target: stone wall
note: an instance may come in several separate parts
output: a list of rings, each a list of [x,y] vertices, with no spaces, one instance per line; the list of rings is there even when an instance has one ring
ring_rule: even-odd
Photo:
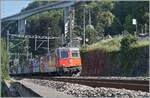
[[[85,52],[81,52],[82,64],[82,68],[81,75],[92,76],[104,75],[105,71],[104,73],[105,69],[105,67],[107,60],[107,56],[105,51],[103,50],[92,50],[94,51]]]
[[[90,51],[81,51],[82,67],[81,75],[84,76],[148,76],[149,70],[149,46],[143,46],[145,47],[134,48],[131,50],[130,51],[131,53],[137,51],[137,55],[136,59],[134,59],[134,55],[131,56],[133,56],[132,63],[133,61],[132,65],[129,66],[129,68],[125,69],[122,67],[125,66],[127,65],[122,65],[122,62],[123,60],[121,56],[121,51],[106,52],[105,50],[101,49],[94,50]],[[126,59],[127,63],[130,62],[130,59],[128,58]],[[127,71],[128,70],[130,71]]]

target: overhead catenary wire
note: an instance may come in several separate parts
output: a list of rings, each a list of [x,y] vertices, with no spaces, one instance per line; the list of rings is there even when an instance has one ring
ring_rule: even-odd
[[[59,39],[61,37],[52,37],[44,36],[32,35],[23,35],[13,34],[9,34],[10,36],[23,38],[32,38],[45,39]]]

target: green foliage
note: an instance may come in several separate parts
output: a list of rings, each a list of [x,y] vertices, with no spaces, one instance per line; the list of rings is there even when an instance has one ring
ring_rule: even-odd
[[[98,12],[96,19],[97,20],[96,29],[99,33],[104,33],[104,31],[107,35],[109,33],[105,30],[109,29],[107,28],[110,27],[113,22],[114,16],[110,11],[104,11],[102,12]]]
[[[92,27],[91,26],[93,25],[87,25],[86,28],[86,38],[88,38],[88,42],[86,43],[90,44],[94,43],[96,40],[95,39],[97,34],[96,30]]]
[[[114,17],[112,25],[108,28],[108,32],[112,32],[110,34],[114,35],[119,34],[123,31],[123,27],[118,17]]]
[[[127,30],[131,35],[135,30],[135,25],[132,24],[132,20],[133,18],[129,15],[127,16],[126,16],[125,20],[124,29]]]
[[[43,13],[38,16],[39,15],[35,15],[29,18],[28,18],[27,22],[28,20],[28,24],[29,26],[27,28],[28,33],[32,35],[33,35],[37,34],[35,35],[47,36],[47,33],[50,32],[49,36],[54,37],[60,37],[62,32],[63,32],[63,24],[62,26],[63,22],[63,10],[55,10],[51,11],[47,11]],[[40,48],[39,47],[38,53],[36,52],[38,51],[34,51],[34,45],[31,44],[34,44],[34,40],[30,40],[30,43],[31,49],[29,50],[33,52],[33,54],[37,54],[39,53],[42,54],[46,52],[44,49]],[[60,40],[51,40],[51,44],[50,45],[51,49],[55,48],[59,46],[60,46]],[[41,47],[47,47],[47,45],[45,44]],[[48,32],[48,27],[50,27],[50,29]]]
[[[133,43],[136,43],[137,39],[135,36],[128,34],[130,35],[128,35],[123,38],[122,37],[121,44],[121,50],[125,49],[123,50],[129,50],[130,49],[130,45]]]
[[[121,61],[122,65],[121,63],[122,67],[121,65],[123,71],[125,75],[130,75],[132,70],[133,65],[135,65],[137,58],[138,60],[138,54],[139,56],[138,51],[137,49],[133,49],[131,46],[132,44],[136,44],[137,38],[131,35],[129,35],[125,37],[121,40]]]
[[[6,36],[8,30],[10,31],[8,32],[14,34],[15,33],[19,33],[17,32],[16,31],[18,27],[17,26],[17,21],[12,21],[10,22],[2,22],[1,28],[3,29],[1,29],[2,35],[2,36]]]
[[[100,16],[102,16],[98,18],[102,20],[100,20],[101,22],[102,23],[106,26],[104,27],[108,27],[112,24],[114,16],[111,12],[107,11],[106,12],[102,12]]]
[[[1,50],[0,48],[1,54],[1,61],[2,75],[2,79],[9,79],[8,70],[8,52],[7,54],[6,44],[4,40],[2,39],[0,39],[1,41],[1,48],[0,46]]]
[[[93,16],[93,24],[95,28],[98,33],[98,35],[101,35],[101,33],[105,34],[103,33],[106,32],[107,28],[110,27],[113,22],[114,16],[109,10],[105,11],[106,10],[102,11],[101,9],[96,10],[98,9],[94,8],[93,10],[94,12],[92,13],[96,16]],[[95,10],[97,11],[94,11]]]
[[[83,15],[84,9],[85,7],[86,11],[85,14],[85,18],[86,22],[85,25],[88,26],[89,22],[88,24],[89,14],[88,16],[89,12],[88,13],[89,9],[91,13],[91,19],[92,25],[93,25],[95,29],[93,31],[91,30],[86,30],[86,36],[88,37],[89,35],[94,37],[97,36],[102,36],[104,33],[106,28],[107,28],[112,24],[114,16],[111,12],[111,11],[113,7],[113,2],[111,1],[92,1],[90,2],[86,2],[78,4],[75,7],[75,24],[76,22],[75,31],[77,35],[78,33],[78,36],[83,36],[83,20],[84,14]],[[89,42],[90,44],[95,42],[97,41],[96,38],[93,38],[93,41]],[[88,33],[92,31],[94,33]]]
[[[118,1],[107,0],[103,1],[91,1],[81,2],[75,5],[75,27],[73,31],[73,35],[83,38],[83,24],[84,8],[86,9],[85,16],[85,20],[86,20],[85,24],[87,27],[88,23],[89,15],[89,9],[91,13],[91,23],[94,27],[94,30],[87,30],[86,28],[86,37],[90,39],[88,43],[89,44],[95,43],[97,40],[94,36],[100,37],[109,33],[110,35],[121,34],[122,31],[127,30],[130,34],[134,33],[135,29],[135,25],[132,25],[132,18],[133,18],[137,19],[138,25],[138,30],[140,31],[144,26],[146,23],[147,31],[148,33],[149,21],[149,2],[147,1],[136,1],[132,2],[128,1]],[[48,27],[52,28],[50,30],[50,36],[61,36],[61,33],[64,33],[63,14],[63,9],[56,9],[54,10],[46,11],[32,16],[26,19],[27,20],[26,33],[26,34],[35,35],[39,35],[43,36],[43,35],[47,36],[48,28]],[[17,33],[17,21],[12,23],[12,24],[8,22],[4,23],[2,23],[2,28],[6,28],[1,30],[4,32],[2,35],[6,35],[6,31],[10,28],[10,33]],[[35,1],[30,3],[26,8],[22,9],[22,12],[53,2],[57,2],[58,1],[49,0],[47,1]],[[30,44],[31,48],[30,47],[30,52],[33,52],[33,54],[37,54],[39,53],[43,54],[45,51],[45,49],[41,49],[41,47],[38,51],[34,51],[34,40],[30,40]],[[50,47],[53,48],[60,46],[60,40],[53,40],[52,44],[50,44]],[[46,43],[45,45],[42,47],[46,47]]]
[[[123,29],[127,29],[128,28],[130,33],[134,33],[132,32],[131,32],[134,28],[135,30],[135,27],[130,25],[132,22],[131,18],[133,18],[137,19],[138,26],[138,30],[140,31],[142,27],[142,25],[146,24],[149,25],[148,21],[149,21],[148,15],[149,11],[149,1],[136,1],[132,2],[128,1],[118,1],[120,2],[115,2],[114,8],[113,10],[113,14],[118,18],[119,18],[120,21],[122,25],[123,25],[125,26],[121,28]],[[129,27],[125,27],[127,26],[129,25]]]

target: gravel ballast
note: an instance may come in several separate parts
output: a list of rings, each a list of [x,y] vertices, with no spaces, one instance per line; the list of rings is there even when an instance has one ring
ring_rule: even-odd
[[[98,79],[96,80],[100,79],[99,80],[103,79],[110,80],[149,80],[149,77],[112,77],[114,76],[108,77],[89,77],[85,76],[87,77],[77,76],[72,77],[70,78],[83,79]],[[65,77],[60,77],[63,78],[69,78],[71,77],[67,77],[63,76]],[[57,78],[56,76],[55,78]],[[58,78],[60,78],[59,76]]]
[[[32,79],[25,79],[26,81],[31,82],[44,86],[50,87],[57,90],[58,91],[66,93],[64,94],[72,95],[78,97],[122,97],[126,98],[133,97],[150,97],[150,93],[148,92],[136,91],[132,90],[120,89],[112,88],[98,87],[94,88],[89,86],[82,85],[69,83],[65,82],[61,82],[57,81],[48,80]]]

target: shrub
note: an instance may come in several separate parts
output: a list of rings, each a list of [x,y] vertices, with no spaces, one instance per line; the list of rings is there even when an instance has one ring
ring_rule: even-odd
[[[130,35],[128,35],[123,38],[122,37],[121,44],[121,49],[127,50],[125,49],[129,50],[130,49],[130,45],[134,43],[136,43],[137,39],[135,36],[128,34]]]
[[[131,35],[128,35],[122,39],[121,42],[121,68],[123,71],[123,75],[130,75],[130,74],[132,70],[134,64],[135,66],[135,63],[138,57],[138,50],[137,49],[133,49],[131,46],[132,44],[136,44],[137,38]]]

